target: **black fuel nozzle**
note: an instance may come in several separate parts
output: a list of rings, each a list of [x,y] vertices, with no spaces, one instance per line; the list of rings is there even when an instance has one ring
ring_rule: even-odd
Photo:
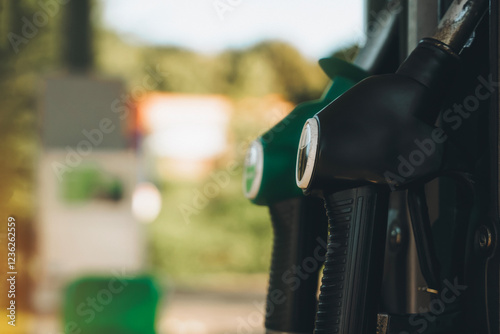
[[[447,168],[459,152],[447,138],[443,130],[434,126],[444,99],[460,66],[459,53],[485,10],[488,2],[457,0],[451,6],[433,37],[423,39],[394,74],[372,76],[362,81],[334,101],[305,123],[299,145],[296,168],[296,183],[307,194],[315,194],[324,197],[329,219],[330,236],[314,333],[366,334],[375,332],[378,303],[382,276],[389,193],[391,189],[402,188],[431,179]],[[431,268],[426,281],[436,284],[435,270]],[[424,254],[420,246],[419,258]]]
[[[415,180],[430,177],[441,170],[446,139],[444,132],[433,125],[438,115],[443,98],[459,67],[459,57],[434,39],[424,39],[394,74],[375,76],[365,79],[306,122],[297,161],[297,183],[305,193],[321,193],[369,184],[382,185],[388,184],[394,188],[403,187]]]

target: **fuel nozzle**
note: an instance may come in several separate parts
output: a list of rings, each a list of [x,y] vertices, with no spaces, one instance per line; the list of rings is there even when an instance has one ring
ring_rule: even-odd
[[[304,124],[298,148],[296,163],[296,183],[306,193],[324,197],[329,221],[330,236],[316,320],[315,333],[361,334],[375,332],[379,291],[381,285],[388,205],[388,195],[391,189],[405,188],[413,184],[431,179],[449,167],[450,158],[459,152],[447,138],[444,131],[434,126],[444,99],[460,66],[459,54],[486,9],[488,1],[457,0],[453,2],[434,35],[422,40],[394,74],[372,76],[362,81],[327,106]],[[424,259],[425,245],[417,244],[421,265],[430,288],[440,289],[433,260]],[[425,147],[428,154],[423,155],[419,147]]]
[[[405,186],[413,181],[437,172],[443,167],[442,154],[445,147],[443,141],[444,133],[433,126],[439,113],[444,97],[460,67],[459,54],[486,8],[488,0],[472,1],[460,0],[453,3],[440,23],[437,31],[433,36],[422,40],[394,74],[374,76],[365,79],[329,105],[314,117],[306,121],[304,125],[297,156],[296,169],[296,184],[307,193],[319,191],[327,187],[342,188],[362,184],[388,184],[394,187]],[[400,164],[398,157],[402,156],[418,142],[426,141],[431,138],[433,154],[420,162],[417,158],[411,159],[415,162],[413,175],[403,176],[397,171]]]
[[[257,138],[250,146],[246,155],[243,183],[243,191],[246,197],[256,204],[269,206],[274,234],[273,248],[267,301],[265,326],[269,333],[309,333],[313,332],[318,289],[319,273],[323,263],[327,236],[327,219],[322,200],[318,198],[305,197],[295,183],[295,171],[294,164],[297,144],[304,121],[316,113],[359,81],[367,76],[366,72],[356,66],[333,57],[321,61],[322,67],[327,67],[327,72],[333,81],[320,99],[298,105],[290,114],[268,131]]]
[[[269,205],[276,202],[299,196],[303,196],[302,192],[295,183],[295,161],[298,143],[304,122],[360,81],[368,76],[367,72],[356,66],[340,59],[333,57],[319,61],[323,68],[327,68],[328,74],[333,80],[320,99],[300,104],[283,119],[278,123],[251,143],[246,155],[243,182],[243,194],[254,203],[260,205]]]

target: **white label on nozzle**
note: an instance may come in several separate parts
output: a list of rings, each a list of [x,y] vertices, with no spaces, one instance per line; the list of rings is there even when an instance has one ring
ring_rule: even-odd
[[[319,126],[317,118],[309,118],[304,125],[299,142],[296,165],[296,182],[298,187],[305,190],[309,185],[311,180],[315,164],[319,133]]]
[[[262,142],[258,139],[253,141],[248,150],[245,160],[245,165],[243,179],[243,191],[245,196],[249,199],[255,199],[259,191],[262,180],[263,170],[263,159],[264,161]]]

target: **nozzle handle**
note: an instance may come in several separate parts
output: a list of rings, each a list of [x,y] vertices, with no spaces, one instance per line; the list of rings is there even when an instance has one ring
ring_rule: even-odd
[[[269,205],[274,233],[274,238],[266,312],[265,326],[268,331],[283,333],[312,333],[314,328],[314,321],[317,304],[317,294],[319,282],[319,273],[324,261],[326,250],[327,228],[327,219],[321,198],[303,197],[297,197]]]
[[[377,310],[383,271],[383,257],[385,241],[389,198],[389,191],[384,187],[370,185],[341,191],[325,196],[325,204],[329,221],[329,229],[330,233],[318,307],[315,329],[314,334],[333,334],[376,333]]]

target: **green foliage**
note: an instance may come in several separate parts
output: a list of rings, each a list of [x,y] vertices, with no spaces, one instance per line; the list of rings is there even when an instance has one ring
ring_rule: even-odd
[[[233,177],[227,187],[221,188],[218,196],[208,199],[207,205],[200,209],[196,209],[195,203],[198,191],[202,193],[204,186],[213,181],[209,178],[198,184],[171,184],[163,191],[164,197],[164,207],[158,220],[149,226],[149,234],[151,238],[150,253],[153,267],[174,277],[178,277],[187,274],[208,274],[229,272],[238,273],[246,273],[265,272],[269,268],[271,247],[271,228],[267,208],[254,206],[241,195],[241,175]],[[196,212],[192,214],[182,214],[181,208],[192,207]]]
[[[309,62],[295,49],[289,45],[282,42],[272,41],[263,42],[244,50],[229,50],[214,56],[200,54],[187,50],[174,47],[142,47],[135,45],[128,45],[116,36],[108,32],[102,32],[98,37],[100,51],[97,63],[103,71],[118,76],[125,76],[129,82],[139,83],[146,74],[145,68],[158,68],[169,75],[158,88],[165,91],[206,94],[221,94],[233,97],[263,96],[269,94],[280,94],[287,100],[298,103],[319,97],[328,79],[322,72],[317,64]]]
[[[55,44],[59,37],[55,32],[59,21],[55,18],[51,18],[46,25],[37,29],[36,34],[30,37],[24,36],[22,32],[23,18],[30,20],[35,12],[40,10],[36,1],[4,1],[0,2],[0,19],[2,23],[0,30],[2,43],[0,47],[0,128],[2,135],[2,143],[0,147],[0,176],[2,180],[2,186],[0,190],[0,208],[2,212],[28,218],[32,211],[32,194],[34,190],[34,170],[37,146],[37,128],[38,97],[40,86],[40,75],[49,69],[53,67],[57,58]]]
[[[35,252],[35,230],[33,217],[34,211],[35,171],[38,147],[38,99],[41,86],[40,77],[56,63],[56,49],[58,21],[56,17],[50,19],[45,26],[41,27],[29,38],[24,36],[22,31],[23,19],[31,20],[35,12],[39,9],[37,1],[18,1],[0,0],[0,132],[2,136],[0,147],[0,178],[2,182],[0,189],[0,209],[6,222],[7,217],[12,216],[16,219],[16,257],[22,265],[18,266],[19,278],[17,283],[20,288],[16,298],[21,310],[27,309],[30,304],[31,283],[34,278],[28,261]],[[7,231],[1,230],[0,245],[6,245]],[[7,258],[7,247],[1,247],[0,255],[3,259]],[[6,295],[0,297],[3,304]],[[4,283],[0,283],[0,288],[4,289]]]

